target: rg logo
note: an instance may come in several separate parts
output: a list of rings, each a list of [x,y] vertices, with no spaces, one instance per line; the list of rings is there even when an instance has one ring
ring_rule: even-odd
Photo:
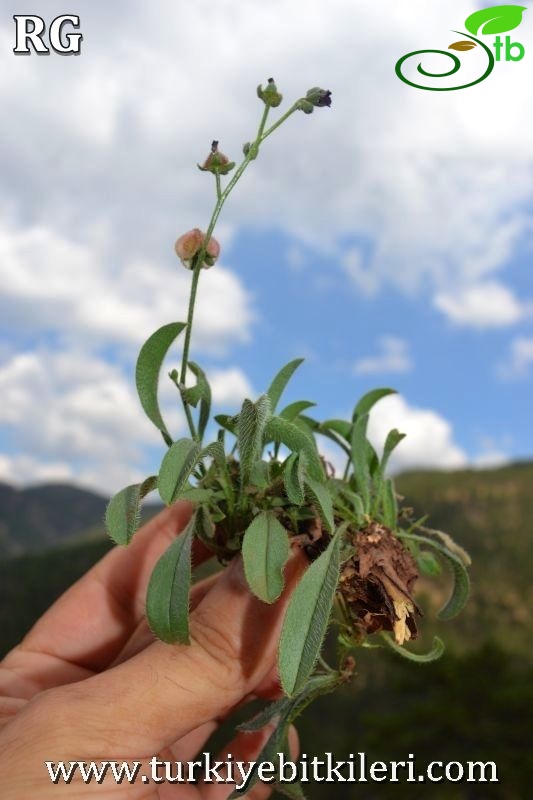
[[[68,25],[75,29],[80,29],[80,17],[76,15],[64,15],[54,18],[48,27],[48,34],[49,48],[43,38],[46,33],[46,23],[40,16],[32,15],[13,15],[16,27],[16,43],[12,53],[19,55],[31,55],[32,51],[29,45],[37,55],[50,55],[51,50],[60,55],[80,55],[83,33],[64,32],[64,28]]]

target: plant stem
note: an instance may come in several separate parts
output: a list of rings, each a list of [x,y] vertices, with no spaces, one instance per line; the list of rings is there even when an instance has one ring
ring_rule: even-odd
[[[265,105],[255,140],[251,144],[248,152],[223,191],[221,187],[220,175],[215,172],[217,198],[202,246],[196,255],[189,300],[187,322],[180,374],[180,385],[185,386],[195,306],[200,273],[208,245],[224,204],[249,164],[257,155],[260,144],[290,116],[298,108],[296,103],[274,123],[269,129],[265,130],[270,107]],[[195,426],[189,406],[184,399],[184,407],[192,438],[197,438]]]

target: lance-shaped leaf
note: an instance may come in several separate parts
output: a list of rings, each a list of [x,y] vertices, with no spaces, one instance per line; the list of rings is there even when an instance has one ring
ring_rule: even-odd
[[[352,425],[350,422],[340,419],[330,419],[321,423],[319,429],[322,433],[324,430],[331,431],[339,435],[348,442],[350,442]]]
[[[312,435],[301,429],[293,422],[277,417],[271,417],[268,421],[265,430],[265,443],[272,441],[278,442],[284,445],[293,452],[303,452],[306,457],[306,463],[308,474],[317,481],[324,482],[325,476],[322,464],[316,448],[316,443]]]
[[[266,425],[270,415],[270,400],[268,395],[263,395],[254,403],[246,398],[240,412],[237,433],[238,448],[240,461],[240,476],[242,488],[248,484],[252,468],[257,461],[261,459],[263,447],[263,438]]]
[[[201,455],[202,448],[199,443],[191,439],[184,438],[175,442],[168,450],[164,457],[160,468],[158,484],[160,496],[166,504],[170,505],[177,500],[182,490],[187,487],[188,480]]]
[[[387,527],[392,529],[396,528],[398,516],[398,508],[396,495],[393,482],[391,479],[387,479],[383,484],[381,488],[383,515],[383,522]]]
[[[334,674],[332,675],[319,675],[311,677],[301,692],[294,697],[290,698],[285,697],[280,700],[270,704],[252,719],[238,726],[238,730],[246,732],[258,731],[267,724],[276,721],[273,731],[256,760],[246,785],[242,790],[233,792],[230,796],[230,800],[240,797],[247,792],[258,782],[258,765],[267,761],[276,762],[277,754],[284,749],[287,732],[291,724],[316,697],[327,694],[335,690],[342,683],[342,676]]]
[[[303,505],[305,498],[304,475],[304,456],[300,453],[292,453],[285,462],[283,470],[284,483],[287,496],[291,503],[298,505]]]
[[[257,597],[267,603],[273,603],[280,595],[284,586],[283,570],[289,556],[290,549],[287,532],[280,523],[273,512],[265,511],[256,516],[246,530],[242,544],[242,552],[245,574],[249,587]]]
[[[352,418],[354,422],[360,417],[368,414],[374,405],[381,399],[389,395],[397,393],[396,390],[389,388],[379,388],[366,393],[355,406]]]
[[[460,557],[436,541],[428,537],[415,534],[409,534],[397,532],[397,536],[404,539],[421,543],[430,546],[443,556],[451,570],[453,578],[453,585],[452,592],[448,600],[440,610],[437,615],[439,619],[446,620],[450,620],[459,614],[465,606],[469,596],[470,590],[470,582],[467,570],[463,561]]]
[[[465,24],[466,29],[474,35],[480,34],[489,35],[505,32],[512,30],[519,26],[522,20],[522,14],[526,7],[515,5],[499,5],[479,10],[473,13],[466,19]]]
[[[386,470],[389,458],[395,448],[405,437],[405,433],[400,433],[397,429],[393,429],[388,433],[385,443],[380,465],[382,475],[384,475]]]
[[[437,660],[441,657],[445,649],[444,644],[440,638],[435,636],[433,640],[433,644],[431,649],[428,653],[422,654],[414,653],[397,644],[391,636],[385,632],[381,633],[382,638],[386,641],[387,645],[399,655],[406,659],[420,664],[427,663]]]
[[[172,440],[160,412],[158,400],[158,387],[160,370],[165,357],[171,345],[185,327],[186,323],[176,322],[165,325],[152,334],[142,347],[139,354],[136,365],[136,385],[141,404],[147,416],[161,432],[167,444],[171,444]]]
[[[276,375],[266,393],[270,399],[272,414],[274,412],[283,392],[293,374],[303,361],[304,359],[300,358],[292,361],[285,365]]]
[[[127,486],[112,497],[107,507],[105,517],[106,530],[113,541],[120,545],[127,545],[139,527],[140,517],[140,508],[141,500],[157,486],[157,476],[151,476],[141,483]]]
[[[156,636],[167,643],[179,642],[185,644],[189,644],[189,597],[191,581],[191,550],[196,521],[196,512],[192,517],[183,533],[178,536],[158,561],[152,573],[148,587],[146,605],[147,618],[151,629]]]
[[[352,429],[351,458],[358,491],[362,499],[365,513],[368,513],[370,502],[370,467],[368,461],[369,452],[366,432],[368,421],[368,412],[363,415],[357,417]]]
[[[312,402],[308,401],[295,401],[284,408],[279,414],[279,416],[290,421],[294,420],[298,416],[304,411],[312,407],[316,406],[316,404]]]
[[[325,551],[310,565],[292,594],[285,617],[281,634],[278,665],[282,687],[287,695],[291,696],[298,693],[306,683],[316,663],[326,633],[339,576],[340,562],[340,536],[335,536]]]
[[[237,434],[238,420],[238,415],[219,414],[214,417],[215,421],[224,429],[235,435]]]
[[[188,388],[184,390],[184,396],[187,402],[195,407],[200,401],[200,408],[198,422],[198,434],[200,439],[202,439],[209,421],[211,406],[211,389],[204,372],[195,362],[189,361],[187,366],[193,373],[197,380],[195,386]]]
[[[332,532],[334,527],[333,506],[330,492],[326,486],[307,475],[305,478],[305,483],[308,490],[318,507],[322,519],[325,523],[328,530]]]

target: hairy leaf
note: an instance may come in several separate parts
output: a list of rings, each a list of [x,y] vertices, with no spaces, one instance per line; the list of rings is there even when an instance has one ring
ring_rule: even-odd
[[[177,642],[189,644],[189,596],[191,581],[191,549],[197,514],[194,514],[183,533],[178,536],[158,561],[152,573],[148,587],[146,605],[147,618],[151,629],[156,636],[167,643]]]
[[[320,424],[320,431],[326,430],[331,431],[339,435],[348,442],[350,442],[352,425],[350,422],[340,419],[329,419]]]
[[[285,365],[276,375],[266,393],[270,399],[272,414],[274,412],[283,392],[292,376],[296,370],[303,362],[304,359],[300,358],[292,361]]]
[[[284,408],[279,414],[279,416],[290,421],[301,414],[301,412],[317,405],[313,402],[307,401],[295,401]]]
[[[199,443],[191,439],[184,438],[175,442],[169,449],[164,457],[160,468],[158,485],[160,496],[166,504],[170,505],[177,500],[182,490],[186,487],[189,478],[200,457],[202,449]]]
[[[265,430],[265,443],[275,441],[285,445],[291,452],[303,452],[306,457],[306,464],[309,475],[316,480],[324,482],[325,476],[322,464],[316,448],[316,443],[312,435],[305,432],[294,423],[279,417],[271,417],[268,421]]]
[[[291,696],[298,693],[306,683],[316,663],[326,633],[339,575],[340,561],[340,536],[335,536],[327,548],[309,567],[291,596],[282,629],[279,652],[279,672],[282,686],[287,695]]]
[[[439,659],[443,654],[445,649],[443,641],[438,637],[434,636],[432,649],[428,653],[422,654],[417,654],[405,649],[403,646],[398,645],[388,633],[382,631],[381,635],[391,649],[395,651],[399,655],[408,660],[418,663],[429,663]]]
[[[368,453],[366,432],[368,421],[368,412],[363,415],[358,416],[353,426],[352,433],[352,441],[351,458],[358,491],[362,499],[365,513],[368,513],[370,504],[370,468],[368,462]]]
[[[246,530],[242,545],[242,552],[245,574],[249,587],[257,597],[267,603],[273,603],[280,595],[284,586],[283,570],[289,556],[290,549],[288,536],[287,532],[280,523],[272,511],[264,511],[255,517]]]
[[[397,393],[396,390],[389,388],[378,388],[367,393],[361,398],[355,407],[353,414],[353,421],[364,415],[369,413],[372,408],[378,401],[386,396]]]
[[[136,385],[141,404],[147,416],[161,432],[167,444],[171,444],[172,440],[160,412],[158,400],[158,386],[160,370],[165,357],[171,345],[185,327],[186,323],[176,322],[165,325],[152,334],[142,347],[139,354],[136,365]]]
[[[215,421],[224,429],[235,435],[237,434],[238,419],[238,415],[219,414],[214,417]]]
[[[449,599],[437,614],[438,618],[444,620],[450,620],[459,614],[465,606],[469,596],[470,590],[470,580],[465,566],[462,559],[457,555],[438,542],[428,537],[415,534],[409,534],[398,532],[398,537],[417,542],[430,546],[443,556],[451,570],[453,578],[453,585],[452,592]]]
[[[396,528],[398,515],[398,508],[395,490],[393,481],[391,479],[387,479],[384,483],[381,490],[382,494],[383,520],[384,524],[389,528],[394,529]]]
[[[139,527],[140,517],[140,503],[143,498],[157,487],[157,476],[151,476],[141,483],[127,486],[112,497],[106,509],[105,520],[106,529],[111,539],[119,545],[127,545]]]
[[[304,470],[303,466],[302,455],[298,453],[292,453],[285,462],[283,470],[284,483],[287,496],[291,503],[298,505],[302,505],[305,500],[304,475]]]
[[[420,550],[416,556],[416,560],[421,573],[430,576],[437,576],[441,574],[442,570],[441,566],[435,556],[430,552],[426,550]]]
[[[240,461],[240,478],[242,487],[248,484],[251,471],[253,466],[261,457],[263,446],[263,438],[266,425],[270,415],[270,400],[267,395],[263,395],[254,403],[247,398],[243,403],[239,417],[237,436]]]
[[[311,494],[318,506],[322,518],[326,525],[328,530],[332,533],[334,526],[333,507],[331,495],[329,489],[321,483],[315,480],[309,476],[305,476],[305,483]]]
[[[200,401],[200,409],[198,421],[198,434],[200,439],[203,438],[209,419],[211,407],[211,389],[204,372],[195,362],[189,361],[187,366],[193,373],[197,379],[196,385],[185,390],[184,395],[187,402],[195,407]]]
[[[385,443],[380,465],[382,474],[383,476],[385,473],[389,458],[395,448],[405,437],[405,433],[400,433],[397,429],[393,429],[388,433]]]

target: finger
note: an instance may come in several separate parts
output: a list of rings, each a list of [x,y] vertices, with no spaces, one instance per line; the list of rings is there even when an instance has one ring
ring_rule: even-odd
[[[145,616],[143,616],[132,635],[113,662],[112,667],[122,663],[136,655],[155,641],[155,637],[149,626]],[[192,587],[190,601],[190,610],[193,611],[213,586],[219,577],[219,572],[197,583]]]
[[[55,709],[61,708],[62,729],[70,729],[75,740],[79,719],[87,720],[83,730],[84,746],[97,745],[105,731],[105,741],[112,742],[133,754],[145,751],[157,752],[206,722],[222,717],[257,688],[274,667],[283,615],[291,592],[307,562],[303,554],[297,551],[286,567],[286,588],[279,601],[269,606],[251,595],[247,587],[240,557],[236,557],[191,615],[191,646],[171,646],[156,642],[128,661],[104,673],[60,690],[62,696],[51,693],[48,699]]]
[[[3,670],[0,674],[0,693],[6,692],[7,669],[11,674],[9,681],[17,680],[21,697],[29,697],[43,689],[83,679],[108,666],[124,646],[144,614],[146,588],[154,565],[176,535],[187,524],[192,508],[189,503],[178,503],[159,514],[139,530],[129,548],[116,547],[61,596],[36,624],[18,647],[10,653],[2,663]],[[212,554],[196,539],[193,548],[193,562],[196,566]]]

